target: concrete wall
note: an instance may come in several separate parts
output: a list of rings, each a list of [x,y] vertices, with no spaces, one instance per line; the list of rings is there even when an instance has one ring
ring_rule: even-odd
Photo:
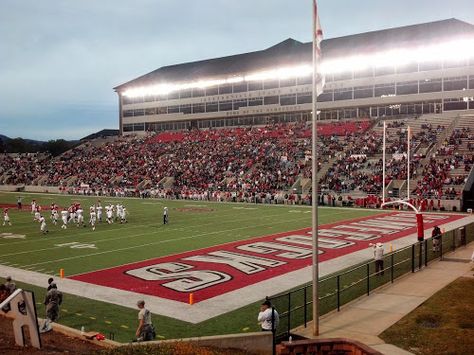
[[[26,192],[45,193],[60,193],[59,188],[60,187],[52,186],[40,186],[26,185],[24,191]]]
[[[13,192],[17,191],[22,192],[47,193],[60,193],[59,187],[53,186],[47,186],[25,185],[0,185],[0,191]]]
[[[209,346],[224,349],[238,349],[265,354],[272,354],[272,336],[271,332],[253,332],[255,333],[236,334],[190,338],[156,341],[137,343],[132,344],[136,346],[156,344],[180,342],[187,342],[202,346]]]
[[[23,185],[0,185],[0,191],[13,192],[18,191],[18,189],[23,189]]]

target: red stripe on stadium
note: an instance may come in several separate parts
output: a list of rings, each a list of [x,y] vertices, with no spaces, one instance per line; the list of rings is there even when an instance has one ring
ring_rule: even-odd
[[[74,276],[70,279],[164,298],[187,303],[189,293],[194,292],[194,301],[198,302],[300,269],[311,265],[310,227],[300,230],[282,233],[235,242],[139,262]],[[402,212],[371,216],[348,221],[324,225],[319,227],[320,243],[320,263],[370,247],[368,243],[387,242],[407,236],[416,232],[416,221],[414,213]],[[437,214],[424,215],[425,232],[435,225],[442,225],[463,218],[463,215]],[[407,224],[402,231],[403,223]]]

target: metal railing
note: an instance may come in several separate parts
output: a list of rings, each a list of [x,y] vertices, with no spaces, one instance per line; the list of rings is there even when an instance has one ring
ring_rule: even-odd
[[[430,261],[437,259],[442,260],[445,254],[474,240],[474,222],[466,226],[446,232],[433,244],[433,238],[429,238],[385,255],[382,270],[376,270],[375,261],[373,260],[328,276],[319,280],[319,304],[320,316],[332,311],[339,311],[342,306],[364,295],[369,295],[374,290],[385,284],[394,282],[394,280],[405,274],[419,270],[427,266]],[[280,325],[274,332],[275,342],[288,339],[291,330],[299,326],[306,326],[312,319],[312,284],[310,283],[282,294],[266,297],[279,312]]]

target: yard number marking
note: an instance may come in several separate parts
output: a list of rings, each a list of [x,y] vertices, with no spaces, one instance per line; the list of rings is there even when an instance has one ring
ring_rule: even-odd
[[[1,238],[6,239],[25,239],[25,235],[16,234],[10,233],[2,233],[0,234]]]
[[[73,242],[68,242],[70,243],[55,244],[55,246],[60,247],[68,247],[74,249],[96,249],[98,248],[94,245],[96,244],[87,243]]]

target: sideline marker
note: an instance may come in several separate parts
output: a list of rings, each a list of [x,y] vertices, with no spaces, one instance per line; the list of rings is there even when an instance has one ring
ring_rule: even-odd
[[[64,270],[62,267],[59,271],[60,278],[64,278]]]
[[[194,303],[194,295],[195,294],[191,293],[189,295],[189,305],[193,305]]]

